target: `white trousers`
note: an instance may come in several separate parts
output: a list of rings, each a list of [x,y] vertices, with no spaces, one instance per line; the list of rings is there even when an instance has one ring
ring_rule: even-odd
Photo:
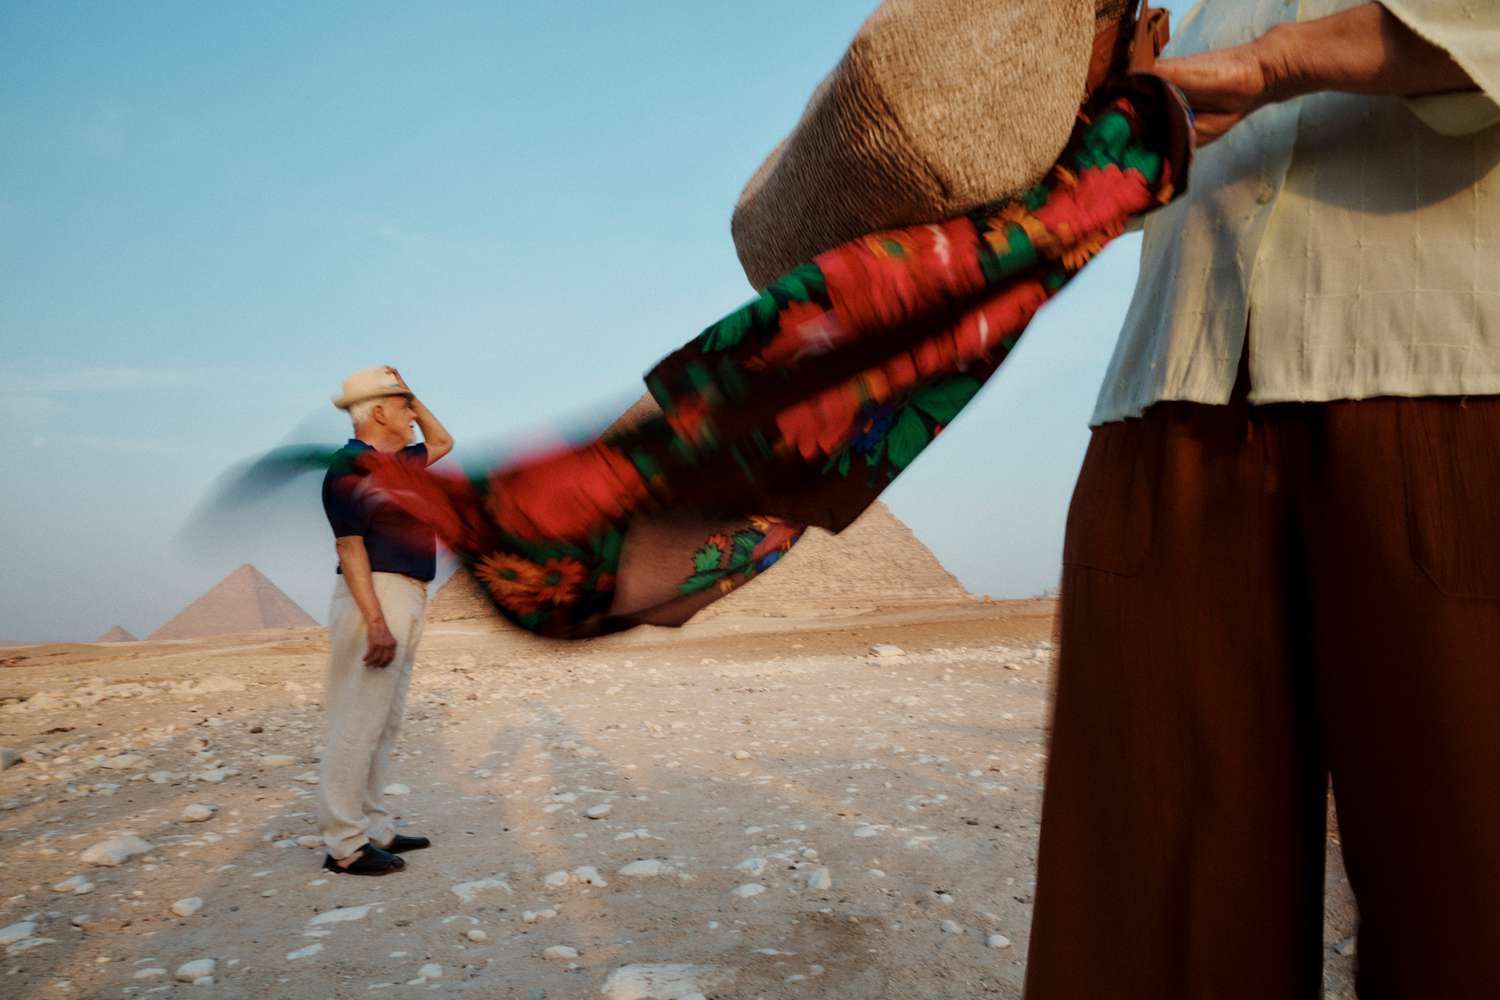
[[[395,835],[395,824],[384,800],[387,765],[400,725],[417,645],[423,630],[427,589],[425,583],[397,573],[373,572],[373,585],[386,623],[398,643],[393,660],[383,668],[370,668],[362,662],[367,649],[367,626],[342,575],[338,579],[329,612],[331,648],[325,676],[323,701],[327,722],[327,742],[321,759],[319,794],[320,831],[330,856],[342,861],[367,842],[387,847]]]

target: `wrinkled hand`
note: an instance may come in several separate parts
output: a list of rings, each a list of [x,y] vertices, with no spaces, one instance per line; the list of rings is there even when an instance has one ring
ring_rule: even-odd
[[[375,669],[386,667],[394,658],[397,642],[384,621],[368,626],[368,645],[363,661],[366,666]]]
[[[1184,92],[1193,111],[1198,145],[1205,146],[1220,138],[1251,113],[1277,99],[1263,44],[1253,43],[1244,45],[1158,61],[1151,71],[1168,80]]]

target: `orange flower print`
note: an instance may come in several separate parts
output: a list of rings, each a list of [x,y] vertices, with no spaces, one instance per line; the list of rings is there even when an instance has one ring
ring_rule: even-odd
[[[497,603],[519,615],[527,614],[540,610],[542,604],[540,593],[544,575],[540,566],[526,559],[505,553],[493,553],[483,557],[474,567],[474,574],[493,596]]]

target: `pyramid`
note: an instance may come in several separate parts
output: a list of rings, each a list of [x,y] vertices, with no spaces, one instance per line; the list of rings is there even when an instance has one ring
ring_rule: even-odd
[[[149,635],[147,639],[179,639],[254,630],[316,626],[317,622],[250,564],[243,564],[167,622]]]
[[[791,551],[772,569],[700,612],[693,620],[700,621],[725,616],[777,617],[823,610],[833,612],[969,601],[974,599],[903,522],[878,500],[858,519],[837,536],[818,528],[809,529]],[[438,590],[428,605],[427,621],[449,621],[497,617],[481,587],[466,570],[459,569]]]
[[[138,641],[136,637],[122,626],[116,624],[93,641],[102,643],[113,642],[131,642]]]

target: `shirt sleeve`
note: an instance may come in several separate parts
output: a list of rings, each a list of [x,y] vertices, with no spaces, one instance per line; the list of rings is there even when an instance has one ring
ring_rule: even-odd
[[[362,476],[347,473],[325,477],[322,494],[324,510],[335,537],[364,536],[367,532],[370,516],[369,504],[365,502]]]
[[[1407,105],[1417,117],[1434,130],[1446,135],[1462,135],[1480,131],[1500,122],[1500,2],[1475,3],[1470,0],[1382,0],[1382,5],[1418,36],[1443,49],[1476,83],[1478,92],[1433,95],[1406,99]]]
[[[411,462],[419,468],[425,468],[428,464],[428,450],[424,441],[402,448],[401,454],[403,459]]]

